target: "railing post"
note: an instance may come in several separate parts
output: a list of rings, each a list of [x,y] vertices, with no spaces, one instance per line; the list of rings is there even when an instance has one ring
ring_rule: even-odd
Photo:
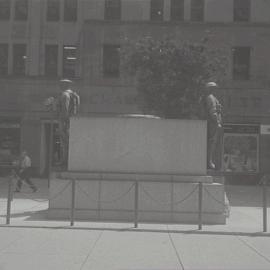
[[[74,179],[72,179],[71,197],[71,206],[70,221],[70,226],[73,226],[74,224],[74,219],[75,203],[75,196],[76,180]]]
[[[52,114],[50,124],[49,147],[48,164],[48,187],[50,187],[51,174],[52,170],[52,164],[53,156],[52,158],[53,152],[53,134],[54,120],[54,116],[52,112]]]
[[[202,195],[203,191],[203,183],[201,182],[199,182],[198,197],[198,230],[201,230],[202,228],[202,201],[203,193]]]
[[[138,182],[136,178],[135,185],[134,200],[134,227],[137,228],[138,226],[138,191],[139,193],[138,188]]]
[[[11,177],[9,177],[8,190],[7,206],[6,224],[9,225],[10,223],[11,205],[11,201],[13,196],[12,197],[13,189],[13,178]]]
[[[267,184],[264,182],[262,186],[263,190],[263,232],[267,232],[267,190],[268,192],[267,188]]]

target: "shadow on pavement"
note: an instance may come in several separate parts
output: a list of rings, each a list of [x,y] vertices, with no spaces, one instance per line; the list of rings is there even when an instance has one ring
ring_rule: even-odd
[[[232,185],[229,185],[225,186],[226,193],[230,203],[230,206],[249,207],[262,207],[263,205],[263,190],[262,186],[242,186]],[[268,207],[270,207],[270,188],[268,185]]]
[[[48,221],[47,214],[48,210],[46,208],[46,210],[28,211],[26,211],[18,213],[11,213],[10,217],[12,221],[12,218],[24,218],[23,221]],[[0,217],[5,218],[6,218],[6,215],[0,215]]]
[[[125,232],[134,232],[147,233],[145,232],[154,233],[166,233],[164,234],[171,233],[177,234],[198,235],[220,235],[235,236],[258,237],[270,237],[270,233],[256,232],[247,232],[227,231],[223,231],[195,230],[197,229],[191,230],[184,230],[178,229],[180,230],[172,229],[145,229],[135,228],[131,226],[126,228],[114,228],[110,227],[110,228],[104,226],[104,227],[87,227],[65,226],[51,226],[19,225],[0,225],[1,228],[26,228],[45,229],[49,229],[53,230],[60,229],[75,230],[98,231],[102,231]]]

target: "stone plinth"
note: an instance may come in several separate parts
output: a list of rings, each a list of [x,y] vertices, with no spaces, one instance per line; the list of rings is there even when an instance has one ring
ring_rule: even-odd
[[[75,208],[76,206],[75,219],[85,219],[99,221],[127,221],[132,222],[134,218],[134,180],[111,178],[106,179],[106,175],[93,174],[88,178],[91,175],[80,173],[79,174],[66,172],[62,174],[54,175],[50,185],[50,197],[54,198],[56,194],[60,193],[60,195],[49,202],[49,218],[70,218],[71,192],[71,184],[64,190],[70,179],[76,179]],[[198,184],[178,181],[168,181],[165,179],[163,183],[161,178],[157,181],[149,181],[149,179],[144,182],[141,175],[141,180],[139,180],[139,210],[138,212],[139,222],[197,223],[198,219]],[[225,224],[224,189],[224,185],[216,183],[212,183],[208,181],[203,183],[204,190],[203,195],[203,222],[210,224]]]

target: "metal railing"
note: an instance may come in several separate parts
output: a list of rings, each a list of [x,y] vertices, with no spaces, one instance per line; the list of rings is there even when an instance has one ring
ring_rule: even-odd
[[[101,203],[109,203],[114,202],[121,199],[129,193],[134,189],[134,210],[133,208],[134,216],[133,220],[134,226],[137,229],[139,221],[139,193],[141,192],[145,193],[148,197],[154,201],[154,199],[144,188],[139,185],[139,183],[146,182],[150,182],[169,183],[161,180],[146,180],[136,179],[134,180],[129,180],[132,184],[126,191],[117,198],[111,201],[98,201]],[[175,202],[165,203],[171,205],[181,204],[189,198],[198,190],[198,216],[197,220],[198,226],[198,230],[202,230],[203,220],[203,196],[204,192],[209,195],[212,199],[226,207],[225,201],[220,201],[214,197],[204,185],[203,182],[193,182],[193,184],[197,184],[193,190],[183,198]],[[90,179],[61,179],[69,182],[58,192],[48,199],[42,201],[47,201],[56,199],[61,194],[71,185],[71,189],[70,222],[70,226],[74,226],[75,220],[76,204],[75,206],[76,196],[76,190],[77,188],[83,192],[87,196],[92,200],[91,195],[81,188],[80,184],[76,181],[88,180]],[[268,202],[267,198],[268,192],[268,188],[267,181],[261,181],[262,193],[262,204],[263,232],[267,232],[267,206]],[[6,212],[6,224],[9,225],[11,217],[11,203],[13,199],[14,179],[12,174],[4,181],[8,181],[7,211]],[[109,180],[103,177],[94,181],[119,181],[118,179],[111,179]],[[170,183],[181,183],[178,181],[170,181]],[[128,179],[120,179],[120,181],[126,181]],[[36,201],[41,202],[40,199]],[[157,201],[154,202],[158,203]]]

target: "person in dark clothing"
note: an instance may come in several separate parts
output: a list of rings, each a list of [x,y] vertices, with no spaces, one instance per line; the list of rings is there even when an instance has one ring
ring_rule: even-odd
[[[17,182],[16,188],[15,192],[20,192],[22,187],[23,181],[26,182],[33,191],[34,192],[38,191],[37,190],[36,186],[34,185],[30,179],[31,175],[31,160],[26,151],[23,151],[19,163],[19,168],[17,174],[19,178]]]

